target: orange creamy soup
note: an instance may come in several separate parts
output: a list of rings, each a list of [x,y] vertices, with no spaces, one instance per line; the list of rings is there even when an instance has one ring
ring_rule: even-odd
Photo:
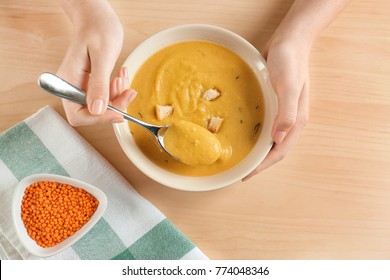
[[[220,158],[222,150],[218,138],[211,132],[203,127],[187,121],[179,121],[171,124],[164,135],[164,141],[166,150],[174,157],[182,162],[193,166],[206,165],[210,165]]]
[[[242,59],[231,51],[224,47],[213,43],[201,41],[191,41],[171,45],[161,50],[148,59],[137,72],[130,86],[138,92],[137,98],[128,106],[128,113],[144,121],[158,125],[177,124],[189,122],[207,129],[213,134],[210,139],[205,139],[203,143],[214,145],[215,149],[206,148],[212,161],[201,161],[202,156],[191,154],[195,151],[188,145],[183,143],[185,136],[175,135],[169,139],[170,144],[176,147],[175,153],[187,158],[191,165],[177,161],[159,147],[154,137],[145,129],[137,125],[129,123],[134,140],[145,155],[156,164],[165,169],[174,173],[190,176],[201,176],[210,175],[222,172],[236,165],[251,151],[261,132],[264,115],[264,108],[261,89],[253,71]],[[179,133],[192,133],[189,129],[183,128]]]

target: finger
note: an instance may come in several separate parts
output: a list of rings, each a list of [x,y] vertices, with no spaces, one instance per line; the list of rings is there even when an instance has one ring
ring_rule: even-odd
[[[129,105],[134,99],[136,97],[137,93],[134,89],[128,89],[124,91],[123,91],[112,103],[115,107],[123,111],[125,111]]]
[[[128,90],[130,86],[130,84],[129,80],[125,77],[119,77],[118,80],[117,89],[121,94],[124,90]]]
[[[95,116],[91,115],[86,107],[76,103],[63,99],[62,101],[66,116],[69,123],[71,125],[75,127],[94,124],[99,122]]]
[[[107,110],[104,114],[100,115],[91,115],[88,109],[84,107],[80,108],[70,116],[68,118],[69,123],[73,126],[83,126],[95,124],[118,123],[123,121],[123,116],[120,114],[113,111]],[[137,93],[134,89],[126,90],[115,99],[112,103],[113,106],[123,111],[126,109],[131,102],[136,97]]]
[[[258,166],[248,175],[242,180],[245,181],[267,168],[275,164],[283,159],[294,144],[298,138],[300,133],[301,129],[295,127],[293,128],[292,128],[288,135],[285,139],[281,144],[277,144],[275,143],[268,155],[266,157],[259,166]]]
[[[242,181],[246,181],[260,172],[269,167],[282,160],[290,149],[291,149],[294,143],[298,137],[300,132],[301,131],[294,127],[289,133],[287,137],[285,139],[281,144],[276,144],[275,142],[272,148],[266,157],[261,163],[261,164],[254,169],[250,174],[245,177],[244,177]]]
[[[125,111],[134,98],[136,97],[137,93],[134,89],[129,89],[124,91],[119,95],[112,101],[112,105],[120,110]],[[96,119],[91,119],[92,123],[119,123],[124,121],[123,116],[119,113],[113,111],[107,110],[103,115],[95,116],[91,116]]]
[[[284,89],[279,89],[278,100],[278,113],[273,125],[272,135],[275,143],[280,144],[284,140],[287,135],[289,131],[294,125],[296,121],[297,116],[299,96],[302,90],[293,85],[294,86],[289,86]]]
[[[126,67],[121,67],[120,72],[119,70],[119,75],[117,76],[121,77],[124,77],[128,79],[128,68]]]
[[[122,86],[122,82],[120,77],[116,77],[111,81],[110,86],[110,100],[114,100],[122,91],[121,88]]]
[[[72,44],[68,50],[61,64],[56,73],[60,77],[65,80],[77,87],[85,91],[87,87],[89,79],[89,72],[87,71],[89,62],[87,52],[85,48],[79,46],[79,44],[75,45]],[[78,122],[77,119],[78,119],[77,114],[84,106],[80,104],[63,99],[62,101],[63,105],[68,121],[71,125],[76,126]]]
[[[73,126],[80,126],[96,124],[114,123],[123,122],[123,116],[118,113],[111,111],[107,110],[104,114],[98,115],[91,115],[88,109],[84,107],[73,108],[72,113],[68,116],[68,122]],[[112,100],[112,105],[116,107],[121,110],[126,110],[131,101],[136,97],[137,92],[132,89],[128,89],[120,93],[114,93],[117,95],[113,101]],[[111,92],[118,91],[116,84],[118,79],[121,80],[124,78],[117,77],[111,82],[110,87]],[[64,100],[64,102],[72,103],[66,106],[72,106],[77,103],[75,103]]]
[[[296,124],[289,132],[284,141],[280,144],[275,143],[268,155],[266,157],[259,166],[242,180],[245,181],[267,168],[282,160],[286,155],[290,151],[297,140],[302,130],[308,121],[309,105],[308,83],[306,83],[302,91],[301,96],[299,100],[299,111]]]
[[[108,56],[103,56],[99,55],[95,56],[93,52],[90,53],[91,67],[91,75],[89,81],[86,100],[88,105],[89,112],[93,115],[102,115],[106,111],[109,100],[110,83],[109,78],[114,66],[115,60]]]
[[[267,168],[284,159],[287,154],[292,148],[296,142],[301,132],[306,124],[308,120],[308,93],[305,85],[303,92],[306,92],[301,95],[300,104],[299,103],[300,110],[298,114],[297,121],[293,128],[291,129],[286,138],[281,144],[276,144],[270,152],[265,159],[258,167],[255,173],[256,174]]]
[[[112,100],[116,98],[122,92],[130,87],[130,84],[128,78],[128,72],[127,67],[121,67],[121,68],[118,73],[118,76],[114,78],[110,85],[110,100]]]
[[[77,127],[80,126],[84,126],[96,124],[118,123],[123,121],[123,116],[120,114],[110,110],[107,110],[104,114],[100,115],[91,115],[87,107],[81,107],[71,111],[71,114],[67,115],[68,122],[73,126]],[[121,110],[125,110],[128,105],[134,98],[136,94],[130,90],[128,92],[126,91],[115,100],[115,104],[113,103],[114,106]],[[64,103],[71,103],[71,105],[77,104],[64,99],[63,100]],[[64,108],[67,106],[64,104]]]
[[[68,121],[72,126],[82,126],[96,124],[101,124],[108,123],[119,122],[123,121],[123,117],[119,114],[112,111],[107,110],[104,114],[100,115],[92,115],[86,107],[76,103],[63,99],[63,103]]]
[[[68,122],[73,126],[85,126],[97,124],[102,124],[118,122],[124,121],[122,117],[118,117],[118,113],[108,110],[103,114],[101,115],[91,115],[87,107],[81,107],[76,113],[69,116],[68,118]]]
[[[123,85],[122,91],[125,90],[129,89],[130,88],[130,84],[128,72],[128,68],[126,67],[122,67],[119,73],[119,77],[123,78],[122,79],[122,87]]]

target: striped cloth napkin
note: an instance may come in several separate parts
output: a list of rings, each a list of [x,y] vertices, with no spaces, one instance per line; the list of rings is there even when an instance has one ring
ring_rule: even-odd
[[[0,134],[0,259],[39,259],[27,252],[18,239],[12,223],[11,210],[13,191],[18,182],[28,175],[40,173],[49,173],[72,177],[89,183],[99,188],[107,194],[108,204],[105,214],[93,228],[81,239],[69,248],[49,258],[52,259],[86,259],[90,260],[101,259],[137,259],[141,260],[152,259],[208,259],[205,255],[158,210],[149,202],[137,193],[127,181],[53,109],[47,106],[22,122]]]

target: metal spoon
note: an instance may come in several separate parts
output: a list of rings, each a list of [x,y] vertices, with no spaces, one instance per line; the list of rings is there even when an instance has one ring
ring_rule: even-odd
[[[43,73],[39,76],[38,83],[45,91],[57,96],[83,105],[87,105],[85,93],[83,91],[67,82],[59,77],[51,73]],[[127,120],[137,124],[145,128],[154,136],[161,147],[170,155],[177,160],[179,160],[173,156],[166,150],[164,142],[164,135],[169,125],[165,126],[159,126],[147,123],[137,119],[114,107],[108,104],[107,108],[120,114]]]

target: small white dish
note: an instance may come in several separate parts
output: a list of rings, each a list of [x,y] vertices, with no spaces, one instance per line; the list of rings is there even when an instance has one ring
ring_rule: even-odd
[[[98,221],[103,215],[107,206],[107,197],[101,190],[89,184],[73,178],[58,175],[46,174],[36,174],[27,177],[20,181],[16,187],[14,192],[12,204],[12,214],[14,226],[18,236],[22,244],[30,253],[39,257],[48,257],[58,253],[68,248],[86,234]],[[70,185],[84,190],[94,196],[99,202],[97,209],[87,223],[82,226],[81,229],[76,232],[72,235],[53,247],[44,248],[38,245],[28,234],[21,217],[21,205],[25,189],[35,182],[39,182],[44,181],[56,182]]]

